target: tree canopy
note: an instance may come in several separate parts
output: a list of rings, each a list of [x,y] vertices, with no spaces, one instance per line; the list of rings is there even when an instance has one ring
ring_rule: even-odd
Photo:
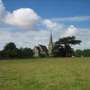
[[[80,44],[81,42],[81,40],[76,40],[76,37],[74,36],[70,37],[69,35],[68,37],[64,37],[59,39],[59,40],[55,42],[55,44],[59,44],[60,46],[60,44],[69,45],[71,44],[72,45]]]
[[[82,43],[81,42],[81,40],[76,40],[76,37],[74,36],[70,37],[69,35],[69,37],[65,37],[61,38],[57,41],[56,41],[54,45],[53,52],[54,56],[55,56],[59,55],[57,56],[69,57],[73,56],[74,52],[72,47],[71,49],[71,45],[74,45]]]

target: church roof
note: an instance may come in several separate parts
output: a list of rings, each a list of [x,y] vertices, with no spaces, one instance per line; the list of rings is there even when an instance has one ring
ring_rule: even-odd
[[[40,51],[44,51],[47,52],[48,50],[46,46],[40,44],[37,46],[34,47],[36,48]]]

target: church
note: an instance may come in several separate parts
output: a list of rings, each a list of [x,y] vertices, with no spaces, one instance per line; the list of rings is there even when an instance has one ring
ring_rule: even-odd
[[[53,43],[52,34],[51,32],[48,45],[48,49],[46,46],[42,45],[38,44],[40,45],[34,47],[33,51],[34,53],[34,57],[43,57],[52,56]]]

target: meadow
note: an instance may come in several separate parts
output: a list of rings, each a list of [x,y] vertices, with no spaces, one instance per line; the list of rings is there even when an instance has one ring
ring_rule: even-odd
[[[90,90],[90,58],[36,58],[38,59],[34,59],[12,60],[1,60],[0,63],[0,90]]]

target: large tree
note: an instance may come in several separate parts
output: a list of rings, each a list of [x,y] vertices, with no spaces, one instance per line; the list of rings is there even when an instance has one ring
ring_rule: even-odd
[[[76,37],[74,36],[70,37],[69,35],[69,37],[65,37],[61,38],[57,41],[56,40],[53,50],[54,55],[56,53],[60,55],[61,56],[69,57],[73,55],[73,48],[72,50],[71,45],[74,45],[82,43],[81,42],[81,40],[76,40]],[[58,52],[55,52],[56,51]]]
[[[16,49],[16,47],[15,43],[11,42],[9,43],[7,43],[4,48],[4,50],[11,50]]]
[[[4,48],[2,52],[3,53],[3,57],[6,58],[15,58],[17,55],[17,50],[16,45],[12,42],[8,43],[7,43]]]

